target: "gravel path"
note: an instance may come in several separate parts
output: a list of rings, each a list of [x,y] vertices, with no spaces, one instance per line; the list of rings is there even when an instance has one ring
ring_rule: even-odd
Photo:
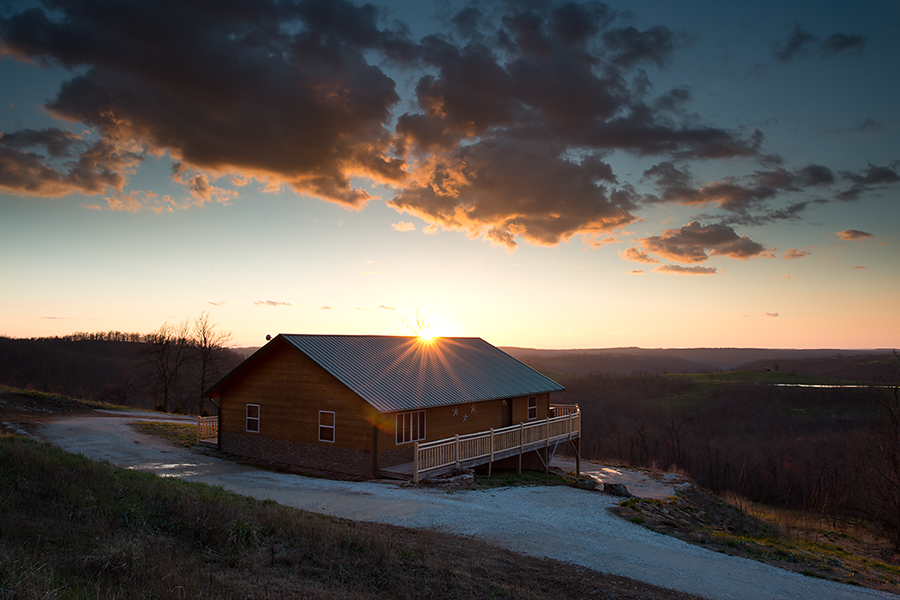
[[[38,435],[66,450],[127,467],[214,485],[248,496],[274,500],[284,505],[351,519],[422,528],[475,537],[525,554],[555,559],[718,600],[816,599],[827,600],[896,599],[900,596],[809,578],[753,561],[712,552],[648,530],[611,515],[605,510],[617,500],[600,494],[562,487],[529,487],[455,492],[407,487],[381,482],[353,483],[280,474],[228,462],[192,450],[175,448],[168,442],[134,432],[126,423],[154,417],[150,414],[134,416],[71,417],[48,422],[40,427]]]

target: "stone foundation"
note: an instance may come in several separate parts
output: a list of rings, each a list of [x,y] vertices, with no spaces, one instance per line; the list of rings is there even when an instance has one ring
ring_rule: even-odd
[[[311,469],[347,474],[359,477],[372,478],[376,477],[374,469],[374,458],[372,452],[352,450],[324,444],[313,444],[268,438],[257,435],[221,432],[221,450],[241,457]]]

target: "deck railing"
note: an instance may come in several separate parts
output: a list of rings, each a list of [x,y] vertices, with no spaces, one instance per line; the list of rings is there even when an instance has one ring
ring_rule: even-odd
[[[217,438],[218,434],[218,417],[212,416],[207,417],[198,417],[197,442],[199,444],[201,440],[206,439]]]
[[[414,444],[413,479],[417,484],[420,475],[431,470],[454,465],[458,468],[463,461],[488,458],[493,463],[495,455],[508,450],[518,449],[523,452],[542,442],[548,446],[553,441],[576,438],[580,436],[580,412],[577,405],[551,405],[551,414],[557,415],[543,420],[475,433],[456,436],[436,441]]]

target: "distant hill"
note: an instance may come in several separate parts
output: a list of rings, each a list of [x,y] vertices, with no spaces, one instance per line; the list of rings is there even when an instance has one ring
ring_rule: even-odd
[[[878,366],[862,367],[862,356],[891,356],[897,351],[888,349],[864,350],[819,349],[811,350],[743,348],[695,348],[647,349],[632,347],[596,349],[551,350],[515,347],[501,347],[504,351],[532,367],[577,376],[592,374],[628,375],[636,373],[700,373],[752,368],[778,368],[784,369],[808,367],[814,372],[798,371],[807,374],[854,379],[861,379],[864,374],[872,375]],[[860,375],[838,375],[834,373],[840,366]],[[856,358],[854,367],[850,369],[847,358]]]

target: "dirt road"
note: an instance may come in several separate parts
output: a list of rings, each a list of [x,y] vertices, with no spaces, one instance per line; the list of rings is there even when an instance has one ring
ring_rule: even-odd
[[[70,417],[47,422],[38,428],[38,435],[64,449],[121,466],[213,485],[252,497],[274,500],[284,505],[355,520],[372,521],[418,528],[431,528],[454,534],[476,537],[525,554],[556,559],[715,599],[741,600],[792,599],[841,600],[900,597],[893,595],[805,577],[756,562],[711,552],[650,531],[613,516],[605,509],[617,501],[601,494],[562,487],[531,487],[455,492],[399,486],[390,483],[372,482],[358,483],[309,478],[266,471],[224,461],[196,451],[172,447],[171,443],[134,432],[126,423],[154,416],[142,414],[133,416],[108,415]]]

